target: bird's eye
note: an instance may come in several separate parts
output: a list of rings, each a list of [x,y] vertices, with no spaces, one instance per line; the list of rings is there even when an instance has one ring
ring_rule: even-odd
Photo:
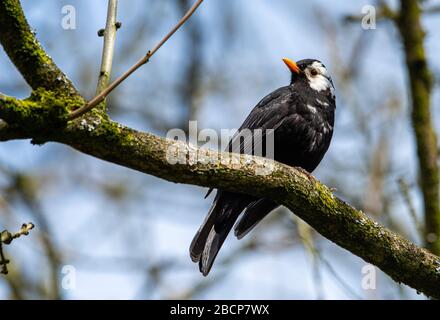
[[[313,69],[310,71],[312,76],[314,76],[318,75],[318,71],[315,69]]]

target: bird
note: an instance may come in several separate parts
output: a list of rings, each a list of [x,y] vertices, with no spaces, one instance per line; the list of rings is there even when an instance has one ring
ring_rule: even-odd
[[[299,167],[311,174],[321,161],[329,148],[333,133],[336,104],[334,85],[327,69],[321,61],[314,59],[305,59],[296,62],[285,57],[283,61],[291,72],[290,84],[274,91],[267,95],[256,105],[231,139],[225,151],[230,151],[240,132],[248,128],[252,133],[257,129],[263,130],[263,140],[266,138],[264,131],[273,133],[274,152],[273,156],[274,160],[293,167]],[[262,219],[279,206],[276,202],[265,198],[259,198],[251,195],[230,192],[223,190],[217,190],[213,203],[205,219],[193,239],[190,246],[190,256],[193,262],[198,263],[200,272],[206,277],[209,273],[220,249],[234,225],[235,236],[240,239],[249,233]],[[252,154],[255,147],[251,139],[239,139],[240,153]],[[205,198],[214,190],[211,188]]]

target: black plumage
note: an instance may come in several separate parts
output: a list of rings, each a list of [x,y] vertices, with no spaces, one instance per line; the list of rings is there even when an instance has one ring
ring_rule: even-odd
[[[290,85],[276,90],[265,97],[256,105],[239,129],[238,133],[245,129],[263,129],[263,135],[262,144],[265,145],[264,129],[273,129],[274,153],[274,159],[287,165],[301,167],[310,173],[317,167],[329,147],[333,132],[335,106],[335,100],[333,84],[323,64],[317,60],[310,59],[302,60],[296,63],[288,59],[283,59],[293,74]],[[235,223],[235,236],[240,239],[244,236],[270,212],[278,206],[274,201],[247,195],[218,190],[208,215],[192,241],[190,249],[190,254],[193,261],[199,263],[200,270],[204,276],[208,274],[220,248]],[[239,139],[240,153],[253,154],[255,145],[248,139]],[[232,151],[231,147],[238,134],[230,140],[228,151]],[[241,218],[236,222],[243,211]]]

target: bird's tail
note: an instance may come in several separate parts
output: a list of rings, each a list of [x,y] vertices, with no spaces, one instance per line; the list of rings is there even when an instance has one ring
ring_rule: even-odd
[[[226,238],[243,209],[252,201],[250,197],[218,191],[218,192],[211,208],[201,227],[200,227],[193,240],[190,247],[190,251],[191,259],[195,262],[199,262],[199,269],[205,277],[208,274],[219,251]]]
[[[273,201],[266,199],[261,199],[254,202],[247,206],[245,211],[240,219],[235,226],[234,230],[235,236],[239,239],[243,238],[246,235],[268,214],[273,210],[279,206],[278,204]]]

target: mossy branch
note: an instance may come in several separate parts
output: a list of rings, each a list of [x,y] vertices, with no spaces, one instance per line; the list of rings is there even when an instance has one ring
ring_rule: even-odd
[[[94,117],[69,123],[57,130],[48,131],[42,136],[38,136],[39,128],[35,124],[44,124],[44,118],[28,123],[30,138],[63,143],[89,155],[173,182],[225,189],[234,192],[246,193],[272,199],[285,206],[309,224],[325,237],[381,269],[396,281],[404,283],[429,296],[440,298],[440,258],[419,247],[375,222],[362,212],[357,210],[333,195],[330,189],[309,175],[297,169],[262,158],[241,155],[233,155],[234,162],[207,161],[211,159],[230,159],[231,154],[197,149],[186,144],[158,137],[148,133],[139,132],[111,121],[97,112]],[[9,100],[5,103],[0,101],[0,118],[15,112],[21,113],[24,108],[22,123],[28,119],[49,116],[44,112],[31,116],[27,111],[37,110],[38,101],[27,102]],[[186,162],[173,164],[168,161],[171,150],[180,150],[180,159]],[[264,168],[271,168],[271,173],[266,175],[255,174]],[[46,102],[61,105],[62,99],[45,99]],[[22,106],[27,103],[33,104],[28,110]],[[50,105],[38,109],[53,109]],[[65,123],[61,116],[59,123]],[[196,159],[200,161],[190,161]]]
[[[76,89],[63,72],[59,69],[51,58],[46,53],[38,41],[35,37],[35,33],[28,24],[19,0],[0,0],[0,42],[11,60],[15,65],[30,86],[34,89],[42,87],[47,90],[62,92],[65,94],[77,95]]]

